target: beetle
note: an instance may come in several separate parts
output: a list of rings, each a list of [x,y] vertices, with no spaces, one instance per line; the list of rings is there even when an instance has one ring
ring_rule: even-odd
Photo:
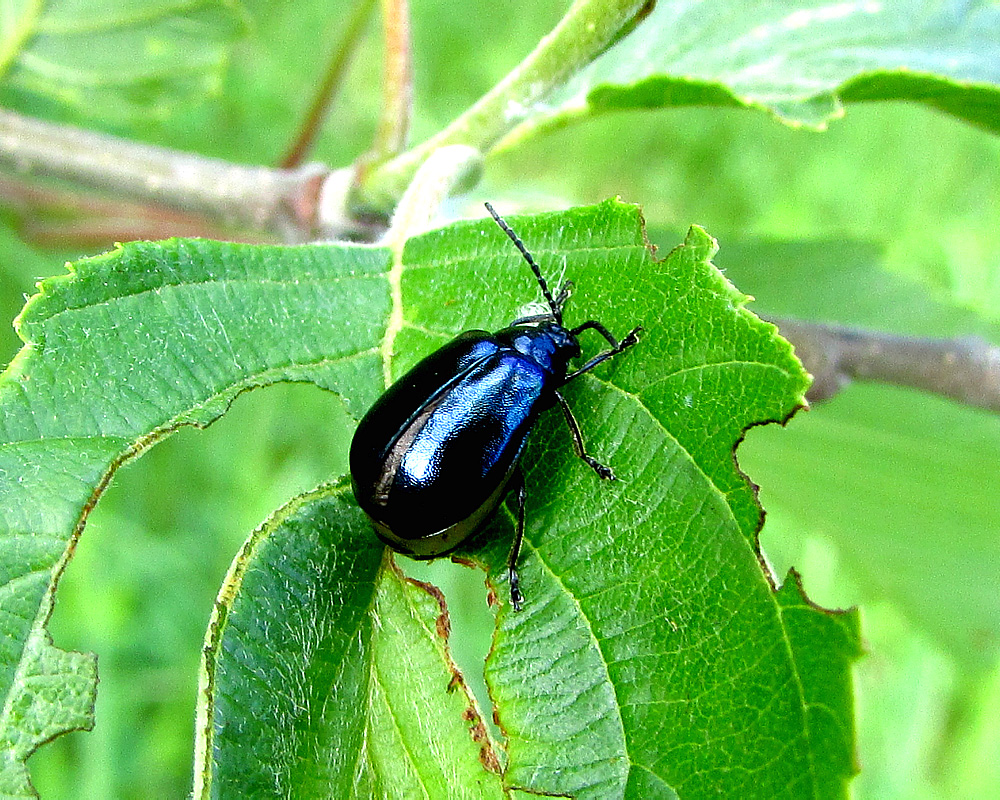
[[[487,202],[486,209],[529,264],[549,310],[516,319],[509,326],[495,333],[479,330],[466,331],[419,362],[382,395],[360,421],[352,441],[349,458],[352,487],[359,506],[370,519],[379,538],[394,550],[422,560],[446,554],[482,526],[508,493],[516,490],[518,506],[517,526],[507,565],[512,607],[519,612],[523,603],[516,566],[524,530],[526,490],[519,463],[531,429],[542,411],[559,404],[570,432],[575,453],[603,479],[615,480],[613,470],[586,454],[580,428],[559,389],[637,342],[641,327],[634,328],[620,342],[600,323],[591,319],[571,329],[563,325],[563,309],[574,287],[565,280],[554,298],[536,262],[516,233]],[[581,356],[580,333],[595,330],[611,346],[571,372],[570,361]]]

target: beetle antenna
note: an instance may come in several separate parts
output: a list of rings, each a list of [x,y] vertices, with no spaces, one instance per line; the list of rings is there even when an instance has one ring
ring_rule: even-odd
[[[552,295],[545,280],[542,275],[539,267],[519,237],[494,209],[490,203],[486,202],[485,207],[500,227],[516,246],[531,268],[539,284],[543,294],[551,310],[557,324],[562,325],[562,314],[561,305]]]

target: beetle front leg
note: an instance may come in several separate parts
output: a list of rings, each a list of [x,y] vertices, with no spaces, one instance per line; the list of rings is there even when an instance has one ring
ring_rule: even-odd
[[[602,479],[611,480],[616,480],[614,473],[610,468],[586,454],[580,428],[572,413],[571,409],[564,397],[557,390],[555,394],[571,432],[574,450],[575,454],[592,468]]]
[[[591,370],[604,361],[620,353],[638,342],[638,334],[643,330],[641,326],[634,327],[620,342],[600,323],[592,320],[584,323],[570,331],[575,336],[584,330],[591,329],[595,330],[607,340],[613,349],[597,354],[584,365],[570,374],[564,379],[563,384],[567,383],[578,376]]]
[[[515,535],[508,561],[508,576],[510,591],[510,597],[512,606],[516,612],[520,611],[523,605],[523,598],[519,586],[519,577],[516,566],[523,538],[525,518],[526,492],[524,479],[519,467],[513,476],[516,483],[518,510],[517,522]]]

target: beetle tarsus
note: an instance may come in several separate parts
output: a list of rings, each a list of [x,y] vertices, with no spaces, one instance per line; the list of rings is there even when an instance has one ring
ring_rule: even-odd
[[[515,611],[520,611],[523,605],[523,597],[519,585],[519,576],[517,570],[517,562],[523,538],[525,517],[526,497],[526,492],[523,474],[518,467],[513,477],[516,489],[518,508],[517,521],[515,535],[508,561],[508,575],[511,604]]]
[[[634,327],[621,341],[616,340],[614,336],[601,324],[592,320],[584,323],[571,331],[575,336],[584,330],[591,329],[595,330],[605,338],[613,349],[600,353],[592,358],[584,365],[567,376],[563,381],[564,385],[579,376],[590,371],[606,360],[620,353],[638,342],[638,336],[643,330],[641,326]]]
[[[519,587],[519,576],[515,568],[509,568],[508,572],[509,578],[511,604],[515,612],[520,612],[523,607],[523,596]]]
[[[617,349],[619,353],[625,349],[638,343],[639,339],[638,336],[643,330],[642,326],[636,326],[622,340]]]
[[[612,469],[589,456],[583,454],[582,458],[597,474],[601,479],[613,481],[617,479]]]
[[[573,282],[569,280],[564,281],[559,290],[555,299],[555,305],[561,309],[569,299],[575,287]]]

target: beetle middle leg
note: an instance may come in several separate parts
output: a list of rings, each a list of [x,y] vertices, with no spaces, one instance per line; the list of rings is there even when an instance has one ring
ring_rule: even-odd
[[[603,464],[586,454],[581,431],[569,405],[560,392],[556,391],[555,395],[562,410],[572,436],[573,446],[575,454],[592,468],[602,479],[611,480],[617,480],[611,468]]]
[[[638,334],[643,330],[641,326],[634,327],[621,341],[616,340],[614,336],[599,322],[592,320],[583,323],[570,331],[575,337],[585,330],[592,329],[596,331],[608,341],[612,349],[600,353],[592,358],[584,365],[570,374],[564,379],[563,384],[591,370],[608,359],[622,352],[638,342]]]

